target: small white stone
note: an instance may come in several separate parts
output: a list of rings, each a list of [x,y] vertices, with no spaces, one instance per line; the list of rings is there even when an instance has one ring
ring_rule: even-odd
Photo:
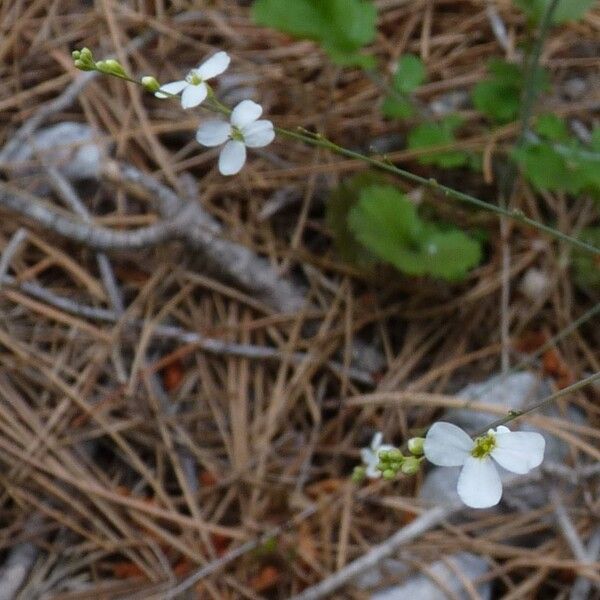
[[[536,302],[545,297],[549,292],[551,284],[550,280],[546,273],[534,267],[528,269],[520,282],[519,289],[527,298],[533,302]]]

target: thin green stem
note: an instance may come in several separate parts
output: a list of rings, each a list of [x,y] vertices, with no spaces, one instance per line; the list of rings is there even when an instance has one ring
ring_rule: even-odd
[[[524,74],[525,85],[522,103],[521,116],[521,128],[519,137],[516,145],[518,147],[522,145],[526,138],[527,133],[537,94],[536,84],[542,50],[546,39],[551,27],[554,13],[558,4],[558,0],[551,0],[547,7],[541,20],[537,36],[531,52],[526,71]]]
[[[547,406],[559,399],[600,380],[600,372],[585,378],[545,398],[539,402],[524,410],[520,411],[515,410],[509,411],[508,415],[493,422],[485,428],[475,434],[474,438],[484,434],[490,429],[494,429],[509,422]]]
[[[499,215],[507,217],[522,224],[543,232],[555,238],[600,256],[600,249],[584,241],[580,240],[526,216],[518,209],[507,209],[443,185],[431,178],[428,179],[399,168],[394,165],[379,159],[364,155],[358,152],[347,149],[337,145],[318,134],[305,134],[276,127],[277,132],[283,136],[298,140],[311,145],[328,149],[340,155],[359,160],[377,168],[391,173],[429,188],[440,193],[447,198],[451,198]]]
[[[399,168],[392,164],[342,147],[328,140],[319,134],[309,133],[305,134],[276,127],[276,132],[284,136],[315,146],[324,148],[343,156],[354,159],[360,160],[372,166],[394,174],[438,192],[445,197],[457,200],[496,214],[507,217],[522,224],[543,232],[552,237],[571,244],[596,255],[600,255],[600,249],[584,241],[580,240],[526,216],[520,211],[516,209],[511,210],[482,200],[439,183],[433,178],[428,179]],[[212,94],[207,105],[214,111],[229,115],[232,111]],[[142,86],[140,81],[127,78],[127,80]]]

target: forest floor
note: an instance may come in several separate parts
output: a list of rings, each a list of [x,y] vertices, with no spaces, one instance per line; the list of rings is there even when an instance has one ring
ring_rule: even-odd
[[[407,124],[381,117],[382,82],[358,69],[337,67],[316,44],[253,25],[248,1],[1,0],[0,5],[0,284],[0,598],[34,599],[163,598],[369,598],[373,591],[354,577],[366,569],[360,558],[393,557],[408,569],[401,574],[366,565],[383,588],[420,572],[439,580],[430,563],[467,552],[489,565],[481,579],[472,581],[458,568],[453,577],[465,587],[450,597],[493,598],[565,598],[581,589],[599,598],[600,486],[600,413],[597,388],[588,387],[559,400],[555,413],[523,419],[566,446],[562,457],[535,475],[542,497],[533,502],[511,496],[516,480],[497,509],[478,511],[455,505],[440,508],[420,493],[429,469],[389,481],[351,482],[351,473],[376,432],[399,447],[450,409],[464,406],[459,392],[468,384],[485,381],[536,352],[526,369],[554,392],[600,370],[598,317],[566,329],[598,305],[598,293],[575,285],[568,245],[530,228],[454,202],[398,177],[388,180],[449,222],[486,231],[484,260],[460,283],[405,276],[385,265],[363,270],[338,256],[324,213],[330,192],[345,178],[365,170],[365,163],[279,136],[271,146],[251,152],[242,172],[225,178],[217,170],[217,150],[201,148],[193,137],[203,114],[154,97],[133,84],[73,68],[71,51],[87,45],[98,58],[114,55],[135,75],[153,74],[161,81],[175,81],[217,49],[231,53],[232,67],[214,83],[217,96],[229,106],[252,97],[279,127],[317,130],[340,145],[368,153],[377,148],[394,164],[496,204],[499,186],[491,163],[514,145],[519,123],[509,123],[489,133],[465,93],[484,77],[489,57],[515,58],[526,33],[524,16],[510,4],[452,0],[378,0],[378,33],[371,51],[389,68],[405,52],[421,56],[429,78],[414,94],[422,109],[450,105],[464,120],[456,147],[483,155],[483,170],[443,170],[418,163],[419,153],[406,148]],[[578,22],[553,27],[540,58],[552,77],[550,91],[539,99],[541,106],[589,130],[598,118],[600,10],[596,7]],[[520,177],[510,200],[513,207],[572,236],[599,217],[589,198],[535,191]],[[507,408],[487,405],[485,395],[470,410],[501,417]],[[562,339],[539,351],[557,333]]]

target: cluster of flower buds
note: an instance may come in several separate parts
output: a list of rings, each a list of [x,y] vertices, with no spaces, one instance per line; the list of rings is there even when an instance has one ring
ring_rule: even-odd
[[[399,472],[409,476],[415,474],[419,471],[423,456],[424,438],[411,438],[407,445],[410,455],[404,455],[401,450],[390,445],[382,444],[382,432],[377,432],[374,436],[370,446],[361,450],[362,465],[355,467],[352,476],[352,480],[358,483],[366,478],[375,479],[381,477],[387,480],[395,478]]]
[[[384,479],[390,480],[396,477],[399,471],[406,475],[414,475],[420,470],[420,466],[423,459],[423,448],[424,438],[411,438],[408,443],[408,449],[411,455],[404,455],[400,450],[396,448],[379,452],[379,462],[377,468],[381,472]]]

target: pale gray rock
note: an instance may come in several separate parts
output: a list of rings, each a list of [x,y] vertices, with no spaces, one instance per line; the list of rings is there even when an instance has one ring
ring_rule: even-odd
[[[473,583],[481,600],[487,600],[491,598],[491,582],[480,583],[479,581],[487,572],[489,568],[487,561],[480,557],[469,553],[459,553],[433,563],[428,566],[431,577],[421,573],[413,575],[406,580],[403,584],[375,592],[371,596],[371,600],[447,600],[450,592],[452,598],[469,600],[471,596],[462,583],[463,578]],[[438,585],[437,581],[442,582],[442,586]]]

